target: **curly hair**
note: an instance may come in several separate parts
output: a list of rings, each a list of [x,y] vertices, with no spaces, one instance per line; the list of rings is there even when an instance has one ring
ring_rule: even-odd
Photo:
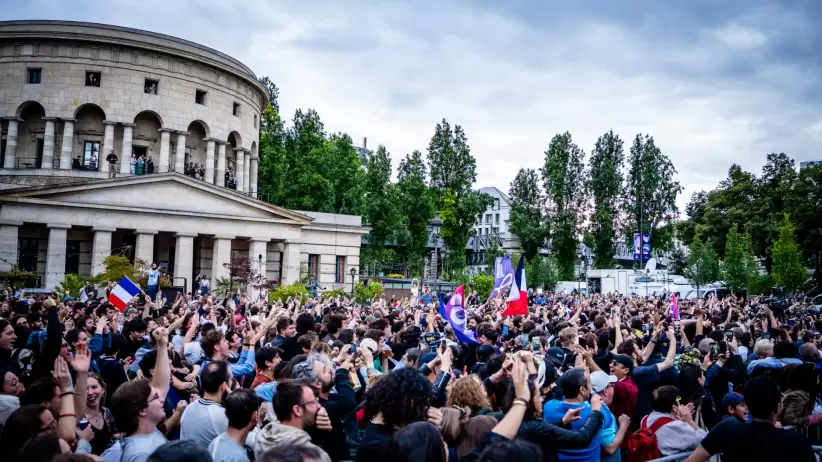
[[[433,388],[425,376],[416,369],[404,368],[385,375],[367,393],[364,409],[366,422],[381,413],[385,425],[389,428],[397,426],[402,427],[414,422],[427,420],[427,410],[431,407],[434,396]]]
[[[491,405],[487,393],[482,384],[470,376],[464,376],[454,382],[451,386],[447,399],[447,405],[469,408],[472,414],[476,414],[479,409],[490,409]]]

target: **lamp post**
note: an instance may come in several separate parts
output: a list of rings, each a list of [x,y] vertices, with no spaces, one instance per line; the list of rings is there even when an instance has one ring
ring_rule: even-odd
[[[440,219],[439,212],[435,212],[435,216],[429,224],[430,235],[431,235],[433,242],[434,250],[431,262],[432,270],[432,277],[435,285],[437,284],[438,278],[438,258],[439,236],[440,230],[443,224],[442,220]]]
[[[351,294],[353,298],[354,291],[355,277],[357,273],[357,268],[353,266],[352,266],[349,271],[350,274],[352,279],[351,286]]]
[[[648,282],[650,278],[650,269],[647,269],[646,267],[646,271],[645,286],[646,292],[645,296],[647,300],[648,294]]]

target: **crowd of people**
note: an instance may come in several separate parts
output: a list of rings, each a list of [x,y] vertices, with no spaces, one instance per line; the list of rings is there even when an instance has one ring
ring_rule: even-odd
[[[798,302],[779,310],[758,298],[701,299],[675,302],[669,298],[563,294],[531,295],[528,315],[504,316],[505,294],[483,303],[475,292],[466,298],[465,319],[442,319],[437,298],[424,287],[421,296],[390,300],[380,296],[365,304],[342,297],[298,297],[268,304],[239,295],[219,299],[206,289],[154,304],[154,294],[134,298],[122,312],[106,300],[110,289],[101,289],[85,302],[7,290],[0,305],[0,444],[6,461],[225,461],[292,462],[347,461],[450,462],[473,461],[641,461],[686,452],[688,461],[704,461],[721,454],[722,461],[813,461],[822,408],[818,402],[822,321],[816,308]],[[455,333],[455,324],[478,342],[463,343]]]

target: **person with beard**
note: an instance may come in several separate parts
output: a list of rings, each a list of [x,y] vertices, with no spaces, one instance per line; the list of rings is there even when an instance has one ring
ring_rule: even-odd
[[[187,406],[181,418],[181,429],[180,438],[184,440],[192,440],[198,443],[202,448],[207,448],[215,438],[226,431],[228,427],[228,419],[221,404],[224,398],[230,391],[230,384],[232,373],[228,363],[224,361],[213,361],[204,366],[200,375],[200,379],[204,394],[203,398]]]
[[[20,367],[12,358],[12,353],[17,337],[14,328],[8,320],[0,317],[0,367],[10,370],[16,375],[20,376]]]
[[[330,430],[330,422],[326,411],[315,396],[313,391],[309,384],[301,380],[284,380],[280,382],[272,404],[273,410],[279,422],[271,422],[262,429],[257,436],[254,450],[256,459],[260,461],[267,452],[277,452],[292,444],[296,444],[314,449],[320,452],[320,462],[331,462],[330,456],[321,449],[313,444],[307,430],[311,428],[316,428],[320,430]]]
[[[331,432],[320,432],[313,429],[309,430],[309,434],[328,454],[332,461],[351,460],[344,431],[343,419],[357,407],[356,394],[351,385],[349,372],[353,367],[354,356],[348,353],[350,346],[343,346],[344,360],[335,371],[332,381],[332,371],[322,362],[321,358],[312,355],[307,357],[305,361],[295,364],[292,373],[292,378],[305,380],[312,388],[319,400],[319,404],[325,409],[332,424]],[[331,388],[335,388],[336,392],[332,394]]]

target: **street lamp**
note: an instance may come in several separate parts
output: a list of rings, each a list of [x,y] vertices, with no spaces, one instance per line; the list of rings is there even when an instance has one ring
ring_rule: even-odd
[[[648,294],[648,282],[650,278],[650,269],[647,269],[646,267],[646,271],[645,286],[646,292],[645,296],[647,300]]]
[[[352,278],[351,287],[351,292],[353,298],[354,291],[355,277],[357,273],[357,268],[353,266],[352,265],[349,272]]]
[[[437,283],[438,277],[437,273],[438,271],[438,251],[440,230],[444,222],[440,219],[439,212],[435,212],[435,216],[429,224],[430,234],[432,238],[434,247],[431,266],[433,271],[432,276],[435,285]]]

